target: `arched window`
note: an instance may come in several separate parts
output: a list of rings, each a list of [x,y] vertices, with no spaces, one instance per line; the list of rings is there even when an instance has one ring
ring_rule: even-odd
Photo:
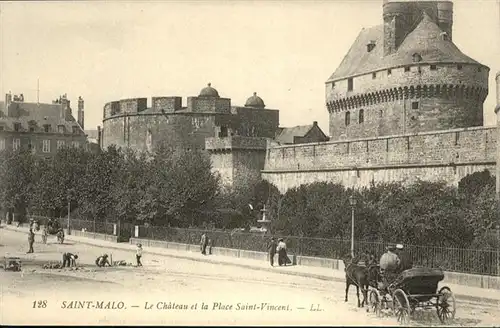
[[[364,109],[360,109],[359,114],[359,123],[363,123],[364,121]]]
[[[350,125],[350,113],[348,110],[345,114],[345,124],[346,126]]]

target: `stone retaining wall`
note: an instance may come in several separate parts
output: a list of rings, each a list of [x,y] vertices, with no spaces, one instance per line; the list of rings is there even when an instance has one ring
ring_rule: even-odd
[[[472,287],[500,290],[500,277],[496,276],[488,276],[445,271],[446,283],[462,285]],[[344,265],[342,260],[315,257],[303,256],[292,254],[288,254],[294,265],[300,265],[314,267],[330,268],[333,270],[344,270]],[[217,255],[265,261],[269,261],[269,256],[267,252],[248,251],[244,250],[215,247],[211,250],[213,255]],[[134,244],[140,243],[144,246],[165,248],[170,249],[194,252],[200,252],[200,247],[197,245],[190,245],[163,241],[135,238],[131,238],[129,243]],[[277,264],[277,255],[275,261]]]
[[[71,230],[71,235],[78,237],[83,237],[91,239],[96,239],[114,242],[118,242],[118,236],[89,232],[84,232],[77,230]],[[64,229],[65,235],[69,235],[67,229]],[[155,246],[158,247],[162,247],[160,246]]]

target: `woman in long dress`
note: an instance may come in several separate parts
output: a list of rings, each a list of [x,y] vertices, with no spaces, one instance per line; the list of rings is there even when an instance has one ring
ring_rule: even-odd
[[[287,259],[286,244],[283,239],[284,238],[280,238],[278,241],[277,249],[278,255],[278,262],[279,266],[286,265]]]

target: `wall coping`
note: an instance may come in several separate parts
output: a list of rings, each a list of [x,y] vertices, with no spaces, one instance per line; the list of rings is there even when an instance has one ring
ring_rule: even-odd
[[[444,130],[428,131],[424,132],[420,132],[409,134],[393,135],[383,136],[364,138],[360,138],[344,140],[339,140],[322,142],[308,143],[288,145],[274,145],[268,148],[271,150],[274,149],[289,148],[293,148],[313,146],[321,145],[338,144],[366,141],[382,140],[400,138],[404,138],[420,136],[433,135],[445,134],[461,132],[474,131],[487,130],[485,131],[494,130],[498,128],[494,125],[489,126],[471,127],[464,128]]]
[[[476,161],[474,162],[452,162],[448,163],[438,162],[421,163],[409,164],[390,164],[382,165],[360,166],[349,166],[335,167],[315,168],[293,169],[266,169],[259,171],[262,173],[291,173],[314,172],[321,172],[344,171],[374,170],[387,169],[410,168],[440,167],[454,167],[458,166],[479,165],[496,165],[496,161]]]

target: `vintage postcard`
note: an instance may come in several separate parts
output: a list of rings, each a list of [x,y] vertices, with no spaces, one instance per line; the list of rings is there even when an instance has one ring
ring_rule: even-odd
[[[6,326],[43,325],[280,326],[494,326],[500,324],[500,120],[500,2],[495,0],[225,1],[4,1],[0,2],[0,324]]]

